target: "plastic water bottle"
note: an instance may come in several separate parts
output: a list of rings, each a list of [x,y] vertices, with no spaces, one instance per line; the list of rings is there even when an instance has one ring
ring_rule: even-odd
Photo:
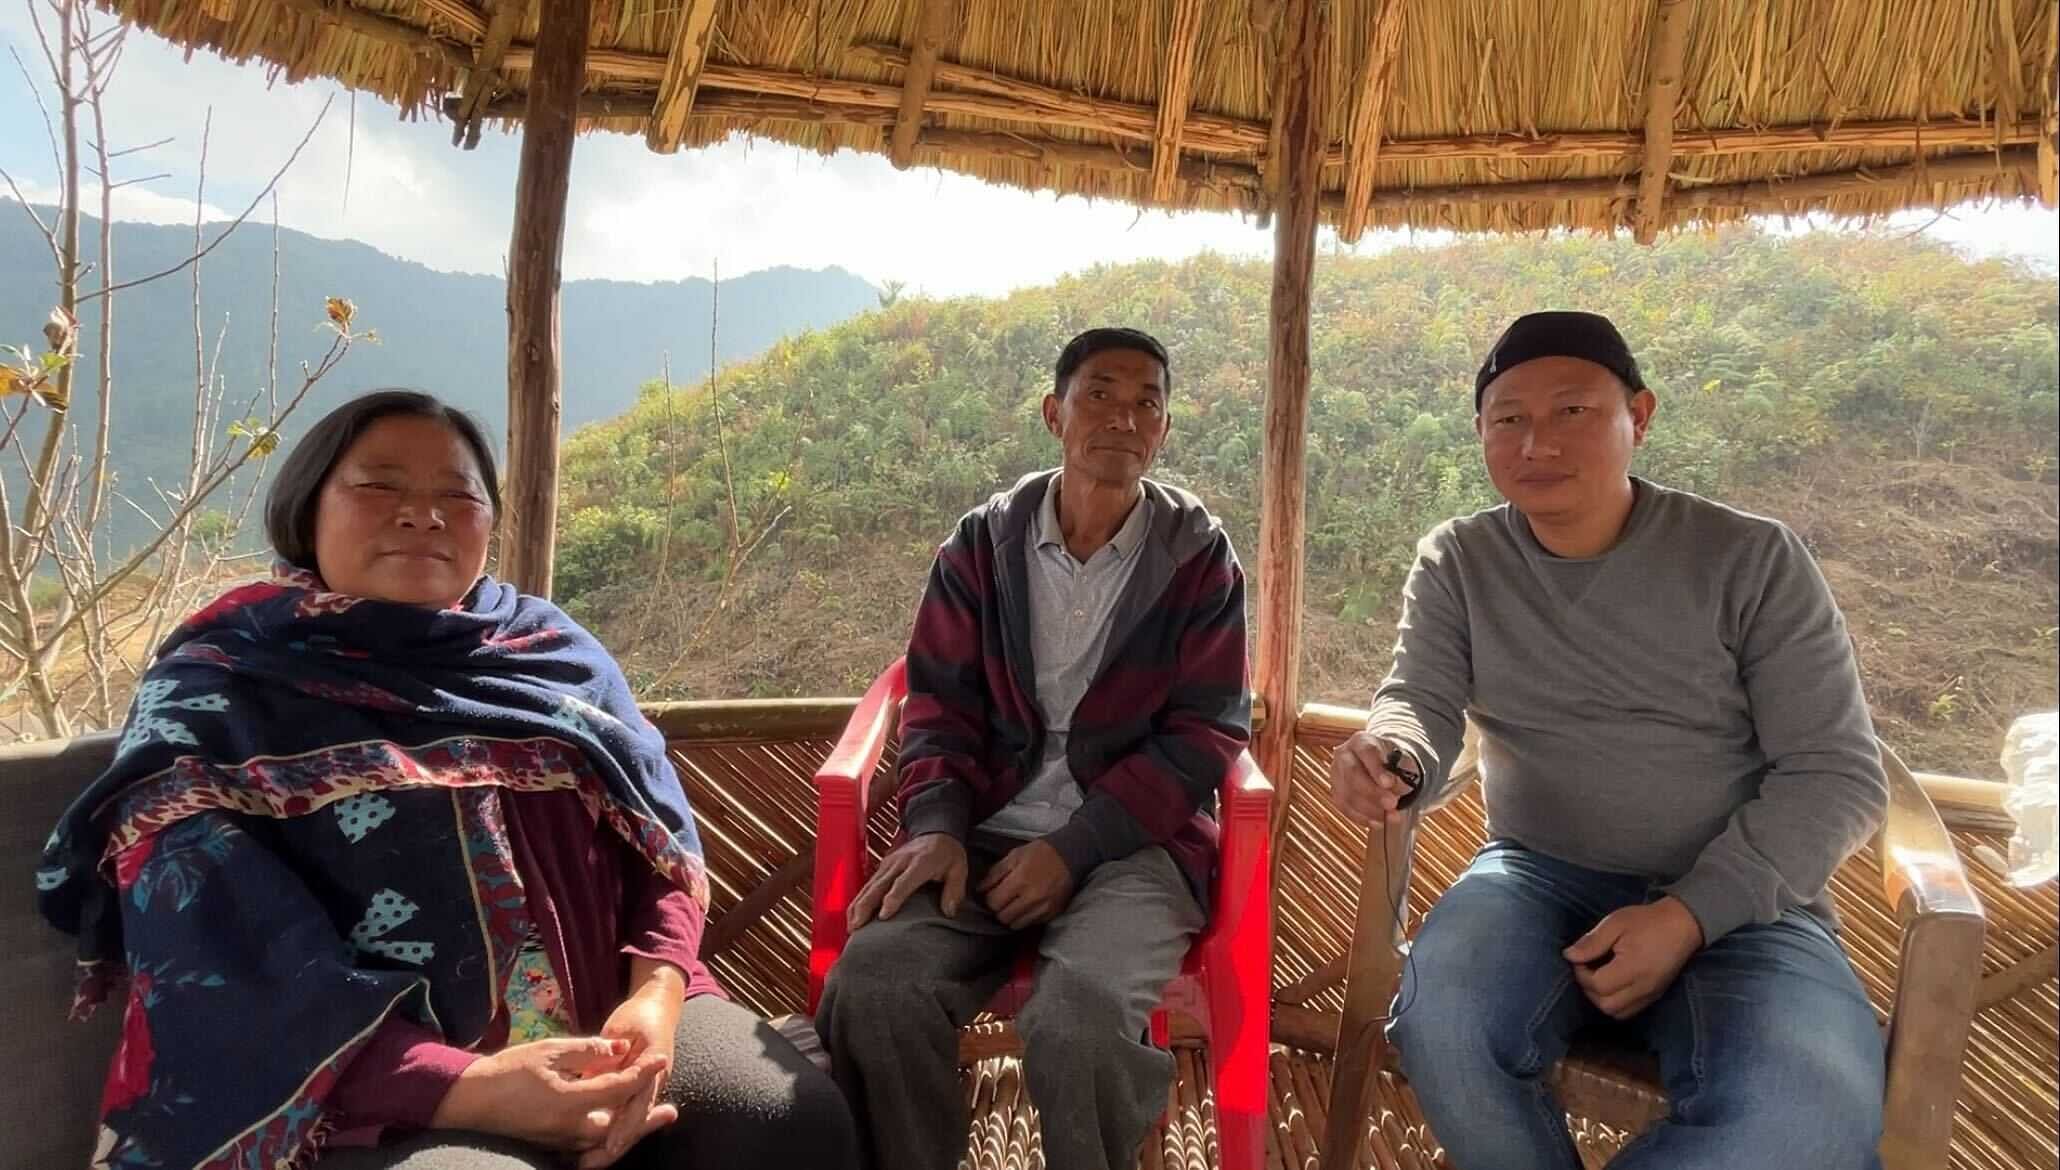
[[[2060,712],[2047,712],[2018,718],[2007,731],[2001,761],[2009,786],[2002,803],[2017,825],[2009,843],[2009,882],[2022,888],[2053,880],[2060,868]]]

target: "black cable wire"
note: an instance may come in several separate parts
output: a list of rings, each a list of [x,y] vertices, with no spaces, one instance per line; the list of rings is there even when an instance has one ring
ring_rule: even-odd
[[[1390,911],[1390,918],[1401,937],[1398,948],[1404,959],[1403,987],[1407,992],[1406,997],[1398,990],[1397,1001],[1388,1013],[1374,1017],[1374,1022],[1390,1025],[1399,1019],[1414,1002],[1416,976],[1413,963],[1413,941],[1407,937],[1405,917],[1407,903],[1407,891],[1403,893],[1400,906],[1396,902],[1388,852],[1383,841],[1381,845],[1383,874],[1383,895],[1387,900]]]

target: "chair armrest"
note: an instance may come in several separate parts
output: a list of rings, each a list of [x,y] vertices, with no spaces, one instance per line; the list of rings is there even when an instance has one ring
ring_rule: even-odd
[[[1369,831],[1360,876],[1355,920],[1347,963],[1344,1004],[1335,1044],[1336,1062],[1319,1170],[1346,1170],[1354,1164],[1380,1071],[1387,1064],[1387,1045],[1383,1027],[1401,974],[1407,897],[1415,832],[1424,812],[1419,809],[1396,825],[1376,825]]]
[[[1881,744],[1881,759],[1888,786],[1888,807],[1879,839],[1885,902],[1906,930],[1914,922],[1937,915],[1969,915],[1979,918],[1984,914],[1950,835],[1922,785],[1889,746]]]
[[[1257,817],[1263,820],[1271,817],[1276,794],[1275,785],[1263,772],[1249,751],[1244,751],[1233,761],[1222,782],[1219,797],[1226,837],[1232,824],[1248,827],[1251,818]]]
[[[1889,790],[1888,810],[1878,842],[1885,899],[1902,927],[1897,978],[1889,1020],[1883,1156],[1885,1170],[1912,1170],[1943,1165],[1947,1160],[1965,1053],[1982,969],[1985,916],[1950,836],[1922,787],[1893,750],[1883,743],[1880,755]]]
[[[833,751],[816,774],[817,810],[811,909],[808,1009],[813,1013],[828,973],[848,939],[846,914],[869,869],[864,829],[868,814],[868,787],[907,693],[905,659],[897,659],[875,680],[854,711]]]
[[[1248,752],[1241,752],[1226,771],[1219,794],[1220,849],[1212,896],[1211,918],[1198,947],[1204,964],[1212,1071],[1218,1114],[1227,1144],[1263,1142],[1261,1124],[1267,1114],[1268,1082],[1265,1059],[1271,1033],[1271,974],[1274,932],[1272,826],[1275,789]]]
[[[1246,910],[1257,885],[1271,886],[1271,825],[1275,796],[1275,787],[1248,751],[1240,753],[1226,773],[1219,791],[1219,858],[1212,889],[1210,922],[1200,941],[1207,944],[1236,933],[1248,917]],[[1264,924],[1269,939],[1270,921]]]

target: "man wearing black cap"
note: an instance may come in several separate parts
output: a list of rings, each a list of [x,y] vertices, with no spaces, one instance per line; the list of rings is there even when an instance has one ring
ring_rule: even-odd
[[[1392,670],[1377,691],[1368,726],[1335,753],[1332,784],[1338,806],[1361,820],[1394,822],[1440,799],[1468,717],[1477,726],[1490,841],[1427,917],[1412,950],[1388,1029],[1428,1119],[1459,1170],[1574,1170],[1581,1165],[1545,1075],[1581,1028],[1609,1025],[1638,1038],[1658,1056],[1673,1112],[1609,1163],[1614,1170],[1704,1170],[1790,1166],[1827,1170],[1878,1169],[1884,1051],[1871,1006],[1838,945],[1827,883],[1832,872],[1875,831],[1884,813],[1887,791],[1843,620],[1808,550],[1786,526],[1629,475],[1633,454],[1652,426],[1658,403],[1616,327],[1594,313],[1550,312],[1520,317],[1494,345],[1476,377],[1476,423],[1488,472],[1508,504],[1441,525],[1422,540],[1408,581]]]
[[[1064,451],[1060,469],[1031,474],[967,515],[939,551],[909,644],[899,788],[902,839],[854,900],[849,944],[830,973],[815,1020],[879,1170],[953,1170],[965,1149],[968,1119],[957,1073],[957,1031],[993,998],[1026,946],[1039,957],[1033,992],[1014,1021],[1025,1046],[1025,1082],[1041,1118],[1045,1164],[1055,1170],[1128,1170],[1167,1097],[1174,1060],[1144,1038],[1149,1015],[1205,919],[1200,899],[1216,855],[1211,798],[1249,737],[1243,578],[1224,529],[1194,496],[1144,477],[1167,434],[1170,370],[1161,344],[1134,329],[1095,329],[1077,336],[1061,353],[1042,416]]]

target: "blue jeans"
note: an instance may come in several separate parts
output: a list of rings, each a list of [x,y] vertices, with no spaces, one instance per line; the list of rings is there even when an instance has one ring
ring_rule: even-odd
[[[1672,1114],[1610,1161],[1611,1170],[1742,1170],[1765,1167],[1808,1167],[1812,1170],[1879,1170],[1884,1040],[1863,989],[1829,929],[1804,910],[1791,910],[1774,924],[1743,926],[1697,954],[1657,1002],[1621,1027],[1657,1055]],[[1580,1170],[1561,1108],[1543,1079],[1579,1030],[1611,1024],[1577,987],[1561,951],[1608,913],[1658,897],[1655,885],[1642,878],[1589,871],[1500,840],[1489,842],[1431,911],[1413,947],[1387,1032],[1427,1119],[1457,1170]]]

